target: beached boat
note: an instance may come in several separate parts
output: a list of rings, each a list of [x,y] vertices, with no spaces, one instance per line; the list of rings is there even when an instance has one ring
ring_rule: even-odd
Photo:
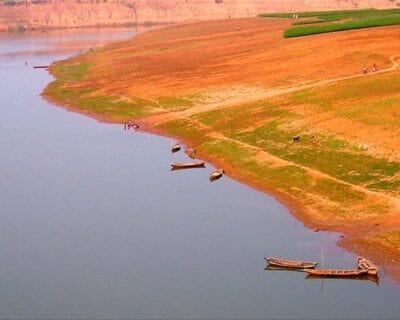
[[[308,270],[308,269],[303,271],[307,272],[310,275],[314,276],[323,277],[355,277],[364,276],[368,274],[368,271],[366,270],[357,269],[353,270],[349,269],[320,269]]]
[[[190,148],[186,150],[187,155],[191,158],[194,159],[196,158],[196,152],[194,148]]]
[[[370,275],[368,274],[363,274],[361,275],[345,277],[341,277],[340,280],[344,280],[361,281],[369,281],[375,283],[378,287],[379,285],[379,277]],[[306,278],[304,279],[311,280],[315,280],[334,279],[338,279],[338,277],[336,276],[322,276],[307,274]],[[288,269],[286,270],[291,270],[289,269]]]
[[[289,260],[277,258],[264,257],[264,258],[270,265],[279,267],[283,268],[302,269],[311,269],[316,267],[318,263],[309,261],[305,261]]]
[[[175,144],[171,147],[171,152],[174,153],[179,151],[180,149],[181,151],[181,145],[177,143]]]
[[[217,180],[223,176],[224,172],[224,170],[222,169],[218,169],[214,171],[210,174],[209,179],[212,182],[216,180]]]
[[[199,162],[187,163],[175,163],[171,164],[171,170],[187,169],[194,168],[204,168],[205,166],[205,162],[203,161],[197,161]]]
[[[358,265],[358,269],[363,270],[367,270],[369,275],[374,275],[374,276],[378,275],[378,271],[379,273],[377,266],[370,261],[365,258],[361,257],[358,257],[357,261]]]

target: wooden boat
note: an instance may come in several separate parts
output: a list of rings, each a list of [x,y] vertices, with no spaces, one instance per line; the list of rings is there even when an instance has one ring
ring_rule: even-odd
[[[268,264],[267,265],[264,269],[266,271],[278,271],[283,272],[281,271],[290,272],[303,272],[305,271],[301,268],[296,268],[280,267]]]
[[[214,171],[210,174],[209,179],[212,182],[216,180],[217,180],[223,176],[224,172],[224,170],[222,169],[218,169]]]
[[[196,152],[194,148],[188,148],[186,152],[189,157],[193,159],[197,158],[196,157]]]
[[[307,261],[303,261],[289,260],[277,258],[272,258],[264,257],[265,260],[271,265],[284,268],[301,269],[310,269],[315,268],[318,263],[314,262]]]
[[[361,274],[363,275],[353,276],[343,277],[339,278],[340,280],[365,281],[370,281],[374,283],[378,286],[379,286],[379,277],[366,274]],[[308,275],[304,278],[307,280],[314,280],[333,279],[338,279],[338,277],[336,276],[322,276],[307,274]]]
[[[177,152],[181,149],[181,145],[177,143],[175,144],[171,147],[171,152],[173,153]]]
[[[358,265],[358,269],[363,270],[367,270],[369,275],[372,275],[377,276],[379,271],[378,270],[377,266],[370,261],[365,258],[361,257],[358,257],[357,261]]]
[[[32,67],[35,69],[46,69],[50,66],[44,65],[37,65]]]
[[[305,269],[307,270],[303,270],[309,274],[309,275],[321,277],[355,277],[364,276],[368,274],[368,271],[366,270],[354,269],[356,270],[342,269],[319,269],[311,270]]]
[[[203,161],[197,161],[199,162],[187,163],[175,163],[171,164],[171,170],[187,169],[194,168],[204,168],[205,166],[205,162]]]

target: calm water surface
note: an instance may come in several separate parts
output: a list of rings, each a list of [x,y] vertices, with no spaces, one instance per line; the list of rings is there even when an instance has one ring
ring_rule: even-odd
[[[135,31],[118,29],[16,34],[0,35],[0,287],[0,318],[272,318],[378,318],[400,318],[400,288],[383,275],[379,285],[369,281],[337,280],[306,280],[304,273],[264,271],[263,256],[267,255],[320,260],[322,249],[325,254],[325,265],[335,267],[355,267],[355,256],[335,246],[338,235],[310,231],[292,217],[284,206],[271,197],[253,190],[226,177],[210,185],[207,175],[213,168],[174,172],[169,171],[170,161],[185,160],[184,154],[171,155],[169,151],[171,140],[147,134],[127,132],[117,125],[102,124],[84,116],[66,111],[43,100],[39,95],[51,78],[45,70],[32,70],[33,64],[47,64],[106,42],[129,37]]]

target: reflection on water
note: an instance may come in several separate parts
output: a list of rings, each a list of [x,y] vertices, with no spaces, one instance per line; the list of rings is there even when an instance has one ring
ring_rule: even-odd
[[[346,280],[323,280],[323,291],[320,281],[308,281],[302,272],[264,271],[264,256],[269,255],[305,260],[320,261],[320,251],[325,250],[325,266],[343,268],[355,265],[356,257],[336,247],[337,234],[312,233],[290,216],[286,208],[272,198],[233,181],[227,177],[211,184],[208,178],[213,168],[208,164],[204,170],[170,171],[170,163],[192,161],[181,151],[172,155],[168,139],[122,129],[124,126],[101,124],[92,119],[57,108],[43,100],[39,94],[51,78],[45,70],[33,70],[31,65],[45,65],[110,40],[125,38],[133,34],[132,30],[76,31],[18,34],[4,34],[0,36],[0,143],[2,150],[0,160],[0,318],[328,318],[399,318],[400,288],[383,276],[378,287],[370,281]]]

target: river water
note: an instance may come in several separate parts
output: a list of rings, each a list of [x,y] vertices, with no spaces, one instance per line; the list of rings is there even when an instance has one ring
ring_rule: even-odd
[[[264,271],[263,256],[278,256],[320,261],[323,251],[325,267],[355,267],[356,257],[335,246],[339,235],[310,231],[292,217],[286,208],[273,198],[225,177],[211,184],[207,177],[212,168],[173,172],[168,169],[171,162],[186,159],[183,153],[172,155],[169,151],[171,139],[123,130],[122,126],[100,123],[90,118],[64,110],[43,100],[39,94],[52,78],[44,69],[33,70],[32,65],[47,64],[87,50],[93,46],[129,37],[136,32],[132,29],[108,29],[3,34],[0,38],[0,318],[194,318],[198,319],[235,318],[249,319],[260,318],[397,319],[400,315],[400,287],[383,275],[378,285],[371,281],[339,280],[308,280],[302,272]]]

